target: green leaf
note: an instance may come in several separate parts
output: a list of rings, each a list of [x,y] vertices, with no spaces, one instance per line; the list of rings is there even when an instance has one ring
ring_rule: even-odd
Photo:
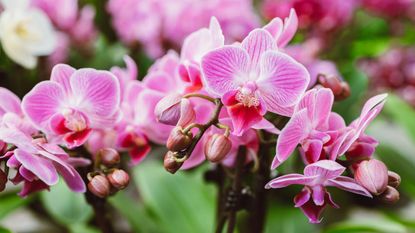
[[[72,225],[68,225],[70,233],[98,233],[101,232],[97,229],[89,226],[87,226],[83,224],[76,224]]]
[[[10,213],[22,206],[23,206],[29,203],[29,202],[33,199],[29,197],[27,198],[22,198],[15,193],[8,193],[0,196],[0,219],[4,218],[6,216]]]
[[[130,197],[124,192],[118,192],[117,194],[109,199],[109,202],[127,219],[135,233],[143,232],[148,233],[154,232],[158,232],[159,230],[156,220],[145,208],[142,203],[138,202]]]
[[[147,161],[134,169],[134,174],[144,202],[155,214],[160,219],[159,232],[173,233],[177,232],[186,233],[208,233],[213,232],[214,225],[215,199],[215,191],[213,185],[206,185],[202,178],[203,167],[191,172],[181,171],[174,175],[172,175],[165,171],[162,165],[153,161]]]
[[[13,232],[3,227],[0,227],[0,233],[11,233]]]
[[[57,221],[65,225],[79,224],[87,222],[92,216],[92,209],[87,203],[85,199],[83,194],[77,193],[72,192],[60,178],[60,182],[56,185],[51,187],[50,192],[41,192],[41,199],[44,206],[50,215],[54,217]]]
[[[404,101],[395,95],[389,95],[387,99],[387,101],[384,108],[384,112],[391,116],[392,117],[396,123],[401,125],[407,131],[408,135],[412,137],[413,141],[415,141],[415,112],[413,108],[408,104]]]
[[[316,232],[316,227],[312,224],[308,223],[307,219],[298,208],[294,208],[293,206],[288,206],[280,203],[278,204],[272,203],[267,215],[266,226],[265,233],[273,233],[277,232],[292,233]]]

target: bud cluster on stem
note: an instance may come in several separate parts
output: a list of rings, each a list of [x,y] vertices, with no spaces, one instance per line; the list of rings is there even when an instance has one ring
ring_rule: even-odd
[[[220,99],[214,99],[210,97],[199,94],[188,94],[182,98],[189,98],[193,97],[205,99],[215,104],[215,108],[211,117],[207,123],[201,124],[187,122],[187,126],[184,128],[180,125],[176,126],[171,132],[167,141],[166,146],[169,150],[164,157],[164,166],[167,171],[173,174],[178,171],[183,164],[191,155],[194,149],[204,134],[211,126],[215,126],[218,128],[225,129],[225,133],[223,135],[219,134],[214,134],[210,136],[204,150],[207,159],[212,162],[219,162],[228,154],[232,146],[229,136],[229,127],[218,122],[218,117],[223,105]],[[197,133],[194,137],[191,131],[194,127],[198,129]]]
[[[119,153],[115,150],[111,148],[104,148],[99,151],[95,159],[95,163],[94,165],[95,171],[89,173],[88,178],[89,182],[87,186],[89,191],[96,196],[101,198],[105,198],[127,187],[129,183],[129,177],[128,173],[121,169],[115,168],[120,162],[120,157]]]
[[[401,180],[400,176],[396,173],[388,170],[386,166],[382,161],[375,159],[370,159],[359,162],[356,166],[354,176],[355,180],[362,186],[368,190],[372,194],[379,197],[383,201],[387,203],[394,203],[399,200],[399,193],[396,189],[399,185]]]

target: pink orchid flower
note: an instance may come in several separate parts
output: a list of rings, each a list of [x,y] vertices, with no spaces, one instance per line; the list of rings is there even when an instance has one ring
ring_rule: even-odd
[[[201,76],[200,67],[201,60],[203,56],[212,50],[223,46],[225,40],[219,23],[215,17],[212,17],[211,19],[209,28],[202,28],[194,32],[185,38],[181,51],[180,58],[181,62],[178,68],[178,73],[183,80],[192,83],[196,87],[203,87]]]
[[[309,219],[310,223],[320,223],[320,216],[326,205],[329,204],[336,208],[339,208],[333,201],[329,193],[325,188],[331,186],[350,192],[369,197],[373,196],[364,188],[355,182],[355,180],[349,177],[340,175],[345,171],[344,167],[332,160],[321,160],[317,162],[306,166],[304,170],[304,175],[300,174],[290,174],[279,177],[272,180],[264,187],[268,189],[273,188],[282,188],[291,185],[305,185],[304,189],[294,198],[295,206],[301,208],[304,213]]]
[[[334,99],[332,91],[326,88],[319,89],[312,89],[307,92],[295,108],[295,112],[290,120],[281,132],[278,139],[276,149],[276,155],[273,160],[271,168],[274,169],[277,167],[290,156],[297,146],[299,144],[300,144],[310,163],[316,162],[320,157],[323,150],[323,145],[331,140],[330,134],[328,134],[330,117],[335,117],[331,112]]]
[[[365,130],[368,126],[376,117],[381,111],[387,98],[387,94],[380,94],[369,99],[365,104],[358,119],[354,120],[348,127],[344,129],[336,140],[333,144],[329,149],[330,157],[335,158],[346,153],[350,151],[349,156],[371,156],[374,152],[375,148],[378,144],[376,140],[369,136],[364,133]]]
[[[263,115],[268,111],[287,116],[292,115],[292,106],[296,104],[307,87],[309,80],[309,75],[305,67],[287,55],[277,51],[277,45],[274,39],[270,33],[263,29],[255,29],[244,39],[240,45],[225,46],[210,52],[202,58],[202,71],[204,75],[204,81],[208,89],[222,98],[222,101],[227,108],[233,124],[234,130],[233,134],[240,135],[246,130],[253,127],[263,119]]]
[[[291,9],[290,12],[289,16],[282,21],[282,19],[277,17],[271,20],[267,25],[262,28],[266,30],[273,36],[276,41],[279,48],[284,48],[292,39],[294,37],[298,27],[298,18],[296,14],[294,9]]]
[[[104,129],[112,126],[116,121],[118,116],[120,97],[120,89],[118,81],[114,75],[106,71],[99,71],[92,69],[83,69],[77,70],[67,65],[59,64],[53,68],[50,81],[44,81],[36,85],[24,98],[22,104],[23,110],[34,125],[39,129],[51,136],[61,139],[71,148],[79,146],[85,143],[92,129]]]
[[[37,131],[24,115],[21,109],[21,102],[19,98],[15,94],[8,90],[4,88],[0,87],[0,127],[4,127],[12,129],[20,130],[29,135],[34,135]]]
[[[78,158],[72,158],[67,155],[65,151],[55,144],[47,143],[45,139],[33,139],[22,132],[15,130],[5,128],[1,128],[0,133],[0,140],[13,145],[18,148],[8,152],[0,159],[7,159],[7,166],[17,170],[16,176],[11,181],[16,184],[21,182],[25,182],[23,188],[19,195],[26,196],[30,193],[44,189],[56,184],[59,178],[58,174],[61,175],[71,190],[75,192],[85,192],[86,188],[82,179],[73,166],[84,166],[89,164],[89,160]]]
[[[116,66],[111,68],[109,72],[113,73],[118,80],[120,84],[121,102],[123,102],[124,98],[125,94],[126,96],[127,90],[126,89],[128,88],[130,81],[137,80],[138,74],[138,70],[137,66],[135,62],[130,56],[126,55],[123,58],[123,59],[126,65],[126,68],[116,67]]]

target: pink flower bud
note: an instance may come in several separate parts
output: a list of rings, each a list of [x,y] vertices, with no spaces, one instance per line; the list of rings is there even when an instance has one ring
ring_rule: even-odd
[[[214,134],[209,137],[209,138],[204,148],[204,152],[207,160],[212,161],[210,162],[216,163],[222,161],[225,157],[230,151],[232,146],[232,143],[230,139],[226,136],[222,134]]]
[[[180,126],[184,127],[191,123],[195,120],[196,115],[192,105],[189,99],[184,98],[181,100],[180,109],[180,117],[177,123],[178,126]]]
[[[119,169],[115,169],[115,170],[108,174],[107,177],[108,181],[112,184],[111,185],[119,190],[123,189],[128,186],[130,177],[129,177],[128,173],[123,170]]]
[[[178,126],[176,126],[171,132],[167,141],[166,146],[170,151],[181,151],[189,147],[192,142],[193,137],[192,136],[191,132],[188,132],[186,135],[183,131],[182,127]]]
[[[108,180],[105,176],[101,175],[95,175],[88,184],[88,190],[96,196],[103,198],[107,197],[110,193],[110,184]]]
[[[401,179],[400,175],[394,172],[390,171],[388,171],[388,185],[392,187],[396,188],[400,185]]]
[[[165,156],[164,159],[164,168],[169,172],[173,174],[178,171],[183,164],[182,162],[177,162],[175,158],[175,153],[171,151],[168,151]]]
[[[0,170],[0,192],[1,192],[5,189],[8,178],[7,180],[7,174],[2,170]]]
[[[348,84],[337,77],[332,75],[319,75],[318,80],[319,82],[323,87],[331,89],[334,95],[336,100],[342,100],[350,96],[350,88]]]
[[[359,163],[355,171],[355,179],[359,184],[365,188],[374,195],[378,195],[384,192],[388,183],[388,170],[384,163],[378,160],[374,159],[369,159],[371,160],[366,160]]]
[[[101,162],[103,164],[107,166],[113,166],[119,163],[120,163],[120,156],[118,152],[114,149],[110,148],[103,148],[98,152],[98,156],[100,156]]]
[[[386,190],[382,193],[379,197],[382,201],[388,204],[393,204],[397,202],[400,198],[400,195],[398,191],[394,188],[390,186],[387,186]]]
[[[172,125],[176,125],[180,118],[180,105],[182,97],[181,95],[177,94],[171,94],[161,99],[157,104],[155,108],[155,114],[158,121],[164,124]]]

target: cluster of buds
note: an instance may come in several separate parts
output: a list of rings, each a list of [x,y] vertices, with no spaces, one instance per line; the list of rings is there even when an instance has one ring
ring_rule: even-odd
[[[385,164],[379,160],[373,159],[364,160],[355,165],[355,170],[354,177],[356,181],[374,195],[379,197],[379,199],[386,203],[396,203],[399,199],[399,193],[396,188],[400,185],[401,177],[396,173],[388,170]]]
[[[88,190],[96,196],[102,198],[104,198],[117,192],[127,187],[129,183],[129,177],[128,173],[121,169],[115,168],[120,162],[120,157],[119,153],[115,150],[110,148],[105,148],[100,150],[97,156],[96,161],[96,168],[100,166],[99,170],[89,173],[88,176],[89,181],[88,186]]]
[[[361,68],[369,77],[371,89],[375,89],[378,93],[385,90],[392,90],[399,95],[406,101],[413,106],[415,106],[415,47],[406,48],[402,47],[403,48],[395,48],[386,52],[376,59],[371,59],[363,60],[359,63]]]
[[[334,96],[337,101],[343,100],[350,96],[350,87],[348,83],[340,79],[339,77],[332,75],[319,74],[318,77],[318,84],[325,88],[329,89],[333,92]]]

